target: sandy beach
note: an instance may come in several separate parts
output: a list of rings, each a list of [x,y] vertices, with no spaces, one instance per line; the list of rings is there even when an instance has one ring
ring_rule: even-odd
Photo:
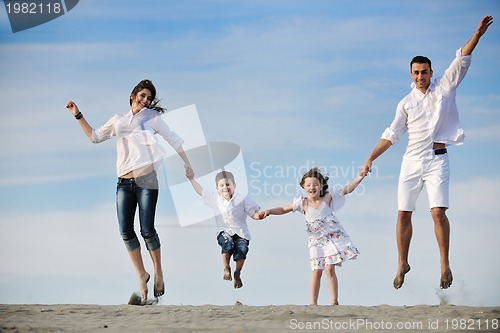
[[[301,306],[295,305],[269,306],[250,306],[240,305],[228,306],[206,305],[199,306],[179,305],[153,305],[145,306],[123,305],[88,305],[66,304],[44,305],[2,304],[0,308],[0,332],[180,332],[291,332],[295,331],[348,332],[372,332],[376,331],[411,332],[499,332],[500,307],[474,307],[447,305],[437,306],[422,305],[401,307],[384,305],[374,306]]]

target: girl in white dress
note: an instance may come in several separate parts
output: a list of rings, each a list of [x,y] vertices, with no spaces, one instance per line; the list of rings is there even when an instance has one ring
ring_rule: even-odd
[[[313,168],[303,175],[300,185],[305,191],[308,196],[295,198],[293,203],[282,207],[277,207],[264,211],[264,217],[271,215],[279,215],[299,211],[305,215],[309,246],[312,274],[310,289],[310,305],[317,305],[321,278],[324,269],[326,276],[332,305],[338,305],[338,282],[334,266],[341,266],[343,261],[355,259],[359,253],[357,248],[352,243],[349,236],[333,213],[345,204],[345,195],[355,190],[365,176],[359,176],[344,187],[335,191],[327,186],[328,177],[324,177],[318,168]]]

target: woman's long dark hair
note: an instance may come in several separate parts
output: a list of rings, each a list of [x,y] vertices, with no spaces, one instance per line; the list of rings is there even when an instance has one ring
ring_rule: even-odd
[[[164,113],[167,109],[162,107],[159,105],[160,99],[156,98],[156,89],[151,80],[145,79],[138,83],[131,92],[129,104],[132,105],[132,97],[137,95],[141,90],[146,89],[150,90],[150,91],[152,95],[152,99],[151,103],[148,108],[151,109],[155,110],[161,113]]]

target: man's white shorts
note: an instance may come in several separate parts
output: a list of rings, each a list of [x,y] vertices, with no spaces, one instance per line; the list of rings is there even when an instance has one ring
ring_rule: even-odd
[[[449,182],[450,174],[448,153],[441,155],[434,155],[431,157],[418,160],[403,159],[400,173],[398,189],[398,209],[402,211],[415,211],[416,207],[416,202],[424,184],[426,185],[430,208],[439,207],[449,208]]]

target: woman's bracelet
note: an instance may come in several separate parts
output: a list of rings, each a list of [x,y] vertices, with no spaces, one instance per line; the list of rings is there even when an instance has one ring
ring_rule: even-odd
[[[82,118],[83,116],[84,115],[80,112],[78,112],[75,116],[76,119],[78,120]]]

